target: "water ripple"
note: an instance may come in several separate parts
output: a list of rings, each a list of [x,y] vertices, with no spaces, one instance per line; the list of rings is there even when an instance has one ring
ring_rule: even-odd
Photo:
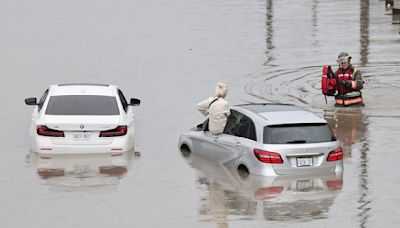
[[[295,104],[304,107],[314,109],[321,111],[333,106],[333,99],[328,96],[328,104],[325,103],[325,99],[321,92],[320,77],[323,66],[309,66],[305,67],[299,67],[288,69],[283,69],[279,67],[273,67],[253,75],[248,76],[244,89],[245,93],[251,96],[266,102],[289,103]],[[359,68],[362,73],[364,82],[365,82],[363,92],[366,105],[363,109],[366,110],[366,116],[393,117],[400,117],[400,114],[395,114],[395,110],[400,108],[400,104],[395,103],[393,98],[400,96],[400,78],[398,77],[400,70],[400,62],[375,62]],[[384,109],[386,114],[381,113]]]

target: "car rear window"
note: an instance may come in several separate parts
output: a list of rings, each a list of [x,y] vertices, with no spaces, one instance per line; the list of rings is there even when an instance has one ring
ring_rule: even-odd
[[[329,126],[327,123],[314,123],[310,124],[293,124],[264,126],[263,142],[266,144],[271,144],[310,143],[318,143],[322,142],[337,141]]]
[[[111,96],[89,95],[65,95],[61,96],[51,96],[45,114],[50,115],[119,115],[119,111],[117,102],[115,97]]]

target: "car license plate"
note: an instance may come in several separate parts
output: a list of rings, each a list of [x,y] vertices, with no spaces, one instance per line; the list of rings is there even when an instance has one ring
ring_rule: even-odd
[[[73,140],[76,141],[89,141],[90,139],[91,134],[87,132],[73,132]]]
[[[312,157],[297,157],[296,159],[297,163],[297,167],[313,166],[313,161]]]

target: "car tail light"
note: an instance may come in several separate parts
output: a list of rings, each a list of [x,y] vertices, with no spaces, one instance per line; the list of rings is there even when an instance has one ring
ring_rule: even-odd
[[[127,126],[120,126],[116,128],[111,130],[103,131],[100,132],[100,137],[107,137],[122,136],[127,134]]]
[[[330,152],[327,158],[327,161],[338,161],[343,159],[343,152],[341,148],[341,147],[338,148]]]
[[[44,125],[38,125],[37,128],[37,134],[43,136],[60,137],[64,137],[64,133],[65,132],[61,131],[50,129]]]
[[[266,151],[258,149],[254,149],[254,153],[257,159],[262,162],[266,163],[281,164],[283,163],[283,161],[279,153]]]

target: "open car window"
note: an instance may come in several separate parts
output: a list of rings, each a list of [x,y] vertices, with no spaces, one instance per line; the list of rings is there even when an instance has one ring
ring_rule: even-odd
[[[238,111],[231,110],[231,113],[229,117],[228,118],[226,126],[225,125],[224,131],[223,133],[231,135],[236,135],[237,132],[238,120],[240,113],[236,112]]]
[[[231,114],[228,119],[227,123],[224,130],[224,133],[227,134],[250,139],[256,141],[256,132],[254,122],[247,116],[241,113],[234,110],[231,110]]]

